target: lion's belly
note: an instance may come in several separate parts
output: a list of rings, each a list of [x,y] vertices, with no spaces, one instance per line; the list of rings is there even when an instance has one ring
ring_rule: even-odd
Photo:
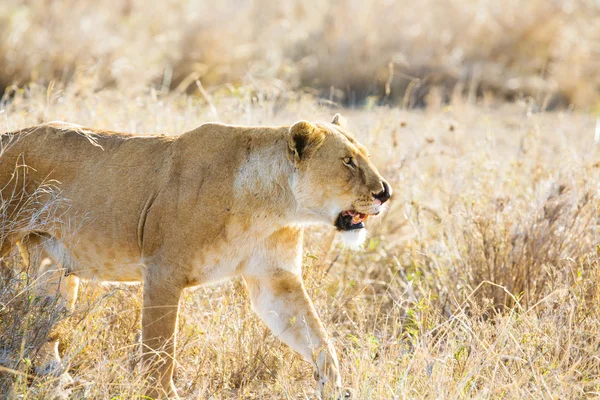
[[[126,249],[121,249],[114,246],[107,246],[99,242],[80,240],[75,244],[71,244],[65,245],[56,240],[51,240],[46,247],[52,257],[60,262],[68,272],[73,274],[83,279],[91,279],[103,281],[126,282],[133,282],[142,281],[144,267],[141,263],[138,255]]]
[[[102,281],[117,282],[141,282],[143,279],[143,275],[144,265],[140,263],[134,263],[125,261],[100,259],[84,264],[80,263],[79,268],[73,273],[77,276],[83,279],[90,279]]]

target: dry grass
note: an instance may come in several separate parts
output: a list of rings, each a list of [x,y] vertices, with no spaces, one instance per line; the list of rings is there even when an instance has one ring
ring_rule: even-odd
[[[10,0],[0,4],[0,90],[32,82],[69,82],[79,78],[88,81],[96,88],[117,87],[123,92],[153,84],[158,90],[196,91],[194,80],[199,79],[214,91],[233,90],[242,84],[268,96],[283,96],[289,88],[316,91],[324,98],[352,105],[378,102],[415,106],[449,100],[459,94],[488,100],[494,97],[513,99],[524,97],[544,108],[563,107],[572,104],[583,109],[600,109],[600,58],[598,21],[600,8],[594,1],[576,0],[563,2],[507,0],[500,3],[494,0],[452,1],[425,0],[420,2],[376,0],[370,1],[343,0],[313,1],[224,0],[217,3],[173,0],[152,4],[139,0],[115,1],[35,0],[25,2]]]
[[[0,133],[52,120],[144,134],[178,134],[209,120],[240,124],[288,124],[302,118],[330,120],[337,102],[366,107],[342,110],[359,139],[370,148],[376,165],[396,190],[388,214],[369,227],[371,236],[363,252],[343,249],[327,227],[312,229],[306,237],[305,278],[312,299],[340,353],[343,377],[359,399],[432,398],[591,398],[600,396],[600,287],[598,219],[600,160],[596,114],[600,108],[599,6],[593,2],[503,1],[342,1],[236,1],[209,2],[165,1],[158,3],[66,0],[0,1],[0,90],[7,89],[0,105]],[[0,277],[0,394],[9,398],[52,398],[57,385],[55,379],[31,374],[36,354],[52,326],[60,322],[67,336],[60,349],[76,381],[74,398],[135,398],[143,390],[137,364],[141,304],[140,287],[83,283],[75,315],[68,319],[58,306],[35,298],[32,277],[22,269],[18,253],[7,260],[19,273]],[[252,313],[243,284],[235,281],[188,291],[182,306],[176,384],[182,397],[204,399],[313,398],[312,368],[276,339]],[[52,207],[42,215],[7,216],[8,197],[0,205],[0,236],[6,236],[19,224],[43,223],[46,218],[60,218]],[[569,104],[581,110],[547,113],[542,110]],[[14,192],[11,201],[37,201]],[[52,195],[52,181],[39,194]],[[499,104],[498,99],[517,100],[511,105]],[[418,111],[406,111],[414,105],[427,105]]]
[[[599,154],[594,140],[595,118],[575,113],[531,113],[526,105],[495,108],[475,107],[456,100],[450,107],[411,112],[383,107],[344,111],[359,139],[371,149],[376,164],[396,189],[389,213],[370,227],[371,238],[363,251],[351,252],[333,241],[331,228],[312,229],[306,239],[305,278],[312,298],[339,351],[345,383],[356,391],[358,399],[423,398],[566,398],[596,397],[600,393],[599,326],[598,202]],[[0,392],[31,398],[50,398],[56,385],[53,379],[33,377],[30,366],[49,326],[59,320],[66,325],[67,339],[61,349],[78,383],[73,390],[77,398],[133,398],[143,387],[136,369],[141,299],[139,287],[84,284],[74,317],[64,321],[65,314],[31,295],[27,273],[14,275],[0,290],[0,365],[19,371],[19,375],[0,372]],[[309,398],[314,395],[311,367],[272,336],[252,312],[242,283],[238,281],[188,291],[182,309],[176,383],[185,398]],[[211,107],[202,99],[177,94],[163,95],[155,91],[133,98],[109,89],[96,93],[78,82],[59,90],[34,86],[20,92],[0,110],[2,132],[44,121],[59,120],[137,132],[178,134],[218,115],[223,122],[251,124],[289,123],[300,118],[329,119],[334,110],[320,106],[309,96],[294,96],[286,101],[251,98],[243,93],[213,99]],[[11,261],[19,266],[17,254]]]

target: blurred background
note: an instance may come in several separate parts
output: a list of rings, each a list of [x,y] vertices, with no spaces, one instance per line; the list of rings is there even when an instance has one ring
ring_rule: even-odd
[[[549,1],[491,0],[425,0],[419,1],[393,0],[280,0],[225,0],[219,1],[167,0],[151,3],[139,0],[32,0],[28,1],[2,0],[0,4],[0,92],[7,98],[17,88],[33,83],[60,86],[76,81],[92,87],[97,91],[108,88],[134,92],[152,87],[162,92],[199,93],[199,82],[211,95],[230,94],[243,87],[273,98],[288,96],[293,90],[313,93],[325,101],[332,101],[345,106],[398,105],[409,108],[448,103],[456,96],[487,102],[525,99],[544,109],[574,107],[585,110],[600,110],[600,3],[596,0]]]

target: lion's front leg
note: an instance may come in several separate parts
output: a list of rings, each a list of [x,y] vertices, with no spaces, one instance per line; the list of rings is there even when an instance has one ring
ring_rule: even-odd
[[[146,395],[152,398],[161,398],[165,397],[178,398],[176,390],[172,380],[173,374],[176,343],[176,332],[179,304],[182,289],[171,284],[165,277],[149,272],[144,280],[143,308],[142,313],[142,347],[143,367],[150,381],[151,388]]]
[[[337,356],[325,330],[315,311],[311,301],[308,297],[303,285],[301,277],[289,271],[281,270],[269,277],[260,277],[244,276],[250,295],[253,307],[260,317],[279,338],[299,353],[307,360],[315,365],[319,391],[327,397],[340,392],[341,388],[341,380]]]

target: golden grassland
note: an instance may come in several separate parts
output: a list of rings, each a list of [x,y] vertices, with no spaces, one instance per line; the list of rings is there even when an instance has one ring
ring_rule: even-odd
[[[332,227],[310,228],[305,240],[304,276],[310,293],[340,355],[344,381],[359,399],[425,398],[590,398],[600,394],[598,220],[600,156],[594,134],[596,117],[572,112],[534,113],[527,104],[497,107],[477,106],[456,100],[452,105],[415,111],[384,107],[343,111],[357,137],[372,151],[372,159],[396,190],[387,214],[369,227],[371,236],[363,250],[355,252],[343,248],[334,237]],[[278,341],[252,313],[243,283],[234,281],[188,291],[182,304],[176,383],[184,398],[244,399],[259,398],[314,398],[311,366]],[[75,83],[59,90],[35,85],[18,93],[0,111],[0,131],[8,131],[44,121],[59,120],[138,133],[175,135],[210,120],[244,124],[288,124],[301,118],[328,120],[336,110],[321,105],[313,97],[296,95],[283,102],[238,94],[210,100],[183,94],[164,95],[152,90],[132,98],[113,90],[95,92]],[[109,286],[88,282],[83,285],[75,314],[64,322],[67,339],[60,348],[77,383],[71,389],[75,398],[132,398],[142,392],[137,363],[141,293],[138,286]],[[0,392],[15,398],[49,398],[56,393],[56,379],[35,377],[30,367],[50,325],[67,317],[32,295],[30,276],[25,271],[4,280],[0,292],[0,364],[17,372],[0,372]],[[19,256],[15,253],[11,262],[19,269]]]
[[[0,91],[31,82],[67,82],[84,79],[92,83],[96,91],[110,86],[129,92],[136,88],[152,85],[164,91],[196,91],[195,79],[199,79],[206,87],[252,86],[268,96],[279,96],[291,89],[300,89],[318,93],[327,99],[351,105],[375,102],[388,104],[421,105],[431,102],[430,96],[448,101],[454,95],[508,99],[529,98],[544,108],[561,108],[572,104],[581,109],[600,109],[600,31],[597,27],[600,16],[600,6],[592,0],[547,1],[541,0],[408,1],[404,0],[311,0],[223,0],[216,2],[169,0],[151,3],[140,0],[90,0],[6,0],[0,3]]]
[[[344,114],[357,138],[371,150],[373,161],[395,189],[388,213],[368,227],[371,235],[363,250],[352,252],[338,242],[331,227],[311,227],[305,238],[304,278],[310,295],[338,351],[345,385],[354,389],[356,399],[445,398],[592,398],[600,396],[600,239],[599,235],[600,165],[600,38],[598,5],[591,1],[385,1],[242,1],[201,2],[172,0],[150,3],[141,1],[9,0],[0,2],[0,133],[55,120],[119,131],[176,135],[208,121],[251,125],[290,124],[300,119],[329,121],[335,112]],[[143,392],[138,363],[140,326],[141,288],[85,282],[72,318],[34,296],[34,282],[16,253],[8,260],[18,273],[0,277],[0,398],[47,399],[61,394],[55,378],[34,376],[32,364],[52,325],[60,321],[67,337],[60,350],[76,383],[70,388],[73,398],[134,398]],[[277,340],[253,314],[241,280],[186,291],[180,320],[176,383],[183,398],[216,399],[315,398],[311,366]],[[13,229],[0,201],[0,236]]]

